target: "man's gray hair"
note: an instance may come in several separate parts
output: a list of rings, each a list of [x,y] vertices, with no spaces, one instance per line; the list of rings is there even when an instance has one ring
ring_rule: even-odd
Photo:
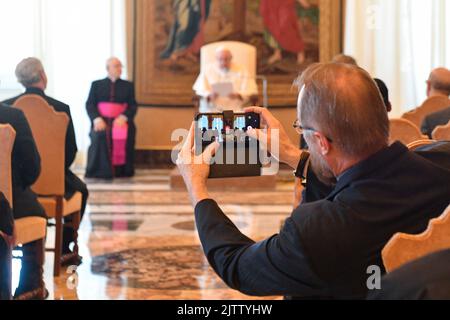
[[[41,74],[44,70],[43,66],[40,60],[36,58],[30,57],[32,58],[27,58],[21,61],[17,66],[15,72],[18,82],[22,84],[25,88],[33,85],[37,83],[41,80]]]
[[[388,145],[389,133],[389,122],[387,112],[377,85],[368,73],[359,67],[347,64],[325,63],[327,64],[315,64],[309,67],[298,79],[297,84],[303,89],[301,98],[299,102],[299,110],[301,118],[302,126],[314,128],[332,140],[332,144],[345,155],[358,157],[370,155]]]

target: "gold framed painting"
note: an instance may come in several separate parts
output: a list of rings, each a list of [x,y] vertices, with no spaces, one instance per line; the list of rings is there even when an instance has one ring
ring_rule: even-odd
[[[218,41],[234,40],[249,43],[257,47],[258,57],[258,74],[260,79],[267,79],[269,106],[291,106],[296,104],[297,91],[292,87],[293,81],[301,71],[313,62],[330,60],[334,54],[341,52],[342,32],[343,0],[150,0],[135,0],[135,49],[134,70],[137,100],[141,105],[174,106],[185,106],[192,105],[192,86],[200,70],[200,49],[203,45]]]

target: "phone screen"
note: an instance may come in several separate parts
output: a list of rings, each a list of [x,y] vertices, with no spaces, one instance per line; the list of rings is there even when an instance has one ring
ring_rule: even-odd
[[[215,163],[211,165],[210,177],[214,178],[223,177],[258,176],[260,173],[261,165],[259,159],[259,144],[257,140],[249,137],[246,133],[249,127],[258,129],[260,124],[260,118],[258,114],[250,113],[205,113],[196,116],[195,150],[197,155],[201,154],[207,146],[213,142],[218,142],[220,146],[215,155]]]
[[[259,117],[255,117],[253,114],[235,113],[233,119],[233,123],[225,123],[224,118],[222,114],[202,114],[198,115],[197,119],[198,128],[204,132],[210,130],[217,130],[219,133],[224,134],[231,130],[241,130],[245,132],[247,131],[248,127],[259,128]]]

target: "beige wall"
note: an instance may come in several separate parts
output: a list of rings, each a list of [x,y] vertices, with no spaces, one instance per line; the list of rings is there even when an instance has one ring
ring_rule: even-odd
[[[174,130],[180,128],[184,128],[189,129],[190,125],[193,120],[195,113],[194,108],[184,107],[163,107],[140,107],[136,118],[137,132],[136,150],[171,150],[178,142],[171,142],[171,135]],[[271,110],[287,130],[290,137],[295,144],[299,145],[299,136],[291,126],[296,118],[296,111],[295,107],[276,107]]]

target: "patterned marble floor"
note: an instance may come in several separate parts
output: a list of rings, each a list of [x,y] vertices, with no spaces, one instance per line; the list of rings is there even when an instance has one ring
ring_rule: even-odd
[[[132,179],[119,179],[112,182],[97,180],[88,180],[90,195],[87,211],[81,225],[79,235],[80,253],[83,257],[83,263],[77,268],[63,269],[60,277],[52,278],[53,254],[46,254],[45,273],[45,281],[50,293],[49,299],[185,299],[253,299],[228,288],[209,266],[202,252],[195,228],[193,213],[186,191],[171,191],[169,184],[169,170],[142,170]],[[246,235],[256,240],[260,240],[278,232],[281,224],[292,211],[292,194],[293,184],[287,174],[278,180],[276,190],[263,192],[242,191],[238,192],[212,192],[211,196],[217,200],[224,211]],[[20,260],[14,260],[14,274],[13,285],[17,284],[20,265]],[[53,231],[50,227],[47,241],[54,239]]]

